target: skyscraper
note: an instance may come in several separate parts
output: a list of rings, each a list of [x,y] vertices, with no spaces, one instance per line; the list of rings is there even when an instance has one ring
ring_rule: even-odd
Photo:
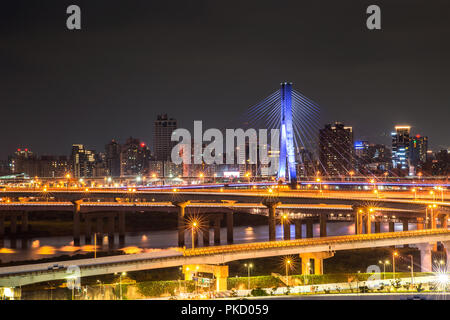
[[[410,164],[417,168],[423,166],[427,159],[428,143],[428,137],[419,135],[416,135],[410,139]]]
[[[410,156],[409,152],[410,144],[410,126],[396,126],[395,129],[396,131],[391,133],[392,139],[392,160],[393,168],[396,169],[409,170],[409,161]]]
[[[325,127],[319,131],[319,154],[320,168],[325,175],[332,176],[345,175],[353,168],[353,134],[352,127],[346,126],[343,123],[337,122],[333,126],[330,124],[325,125]]]
[[[74,144],[72,147],[71,159],[71,163],[72,171],[74,177],[93,177],[93,172],[95,161],[95,155],[94,151],[89,150],[85,149],[84,145],[80,144]]]
[[[177,121],[172,118],[168,118],[167,114],[157,115],[157,119],[154,124],[154,156],[157,161],[163,161],[170,160],[172,147],[174,146],[174,142],[171,141],[172,132],[177,128]]]
[[[106,152],[105,159],[106,163],[107,175],[114,177],[119,177],[121,172],[120,173],[121,168],[120,159],[121,148],[120,144],[113,139],[112,141],[108,143],[105,147],[105,154]]]
[[[149,167],[150,155],[150,151],[146,144],[137,139],[130,137],[122,147],[120,155],[120,176],[137,175],[141,175],[145,174]]]

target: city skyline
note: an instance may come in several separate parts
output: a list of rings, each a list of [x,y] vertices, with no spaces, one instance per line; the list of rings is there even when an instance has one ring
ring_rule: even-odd
[[[431,149],[448,148],[450,138],[446,123],[450,115],[448,85],[446,75],[450,67],[447,57],[450,53],[450,45],[444,41],[450,30],[448,19],[444,13],[449,11],[449,3],[435,2],[422,6],[419,1],[383,2],[383,30],[377,33],[369,32],[365,27],[367,1],[351,1],[345,4],[323,3],[306,4],[290,2],[281,7],[271,0],[254,3],[195,2],[176,5],[161,3],[132,2],[119,5],[101,1],[83,4],[83,26],[81,32],[69,32],[64,24],[65,3],[50,1],[45,4],[25,4],[19,1],[7,4],[0,17],[4,47],[0,62],[3,118],[15,120],[3,122],[3,128],[9,137],[0,141],[0,157],[4,158],[19,145],[28,145],[41,153],[66,153],[71,143],[85,143],[97,149],[111,138],[124,139],[128,136],[138,136],[149,143],[152,139],[150,124],[161,109],[179,119],[179,127],[190,127],[193,120],[202,120],[210,127],[222,127],[241,114],[244,109],[256,103],[284,81],[294,81],[298,90],[321,105],[322,125],[337,120],[352,124],[360,139],[387,143],[394,124],[407,124],[420,129],[420,133],[429,136]],[[104,7],[108,7],[108,15],[104,15]]]

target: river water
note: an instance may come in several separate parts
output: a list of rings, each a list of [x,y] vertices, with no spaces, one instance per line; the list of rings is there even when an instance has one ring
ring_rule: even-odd
[[[3,248],[0,248],[0,261],[4,263],[12,261],[19,261],[41,259],[66,255],[83,254],[94,250],[92,245],[83,245],[80,247],[73,247],[73,239],[70,235],[60,237],[39,237],[28,239],[17,239],[16,243],[8,239],[4,240]],[[125,241],[125,245],[119,245],[117,234],[113,245],[109,246],[107,236],[104,237],[102,246],[97,249],[99,251],[107,251],[113,249],[122,249],[128,253],[132,253],[143,252],[158,248],[177,247],[177,230],[164,230],[162,231],[157,231],[126,233]],[[260,226],[238,226],[234,227],[234,243],[243,243],[268,241],[268,225],[262,225]],[[350,222],[329,222],[327,225],[327,236],[348,235],[354,234],[354,224]],[[281,225],[276,225],[276,232],[277,239],[281,240],[283,236],[283,231]],[[226,244],[226,228],[221,228],[221,244]],[[186,231],[186,247],[192,247],[190,233]],[[319,236],[319,224],[314,224],[313,229],[314,238]],[[388,232],[388,223],[381,223],[381,232]],[[402,223],[395,223],[395,231],[402,231]],[[291,224],[291,239],[295,239],[295,227]],[[409,223],[409,230],[415,230],[417,225]],[[302,235],[306,236],[306,226],[302,225]],[[210,241],[213,242],[213,229],[210,229]],[[202,246],[202,237],[199,233],[199,246]],[[374,227],[372,224],[372,231]]]

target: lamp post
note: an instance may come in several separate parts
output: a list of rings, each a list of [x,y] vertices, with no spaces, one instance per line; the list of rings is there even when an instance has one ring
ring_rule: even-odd
[[[286,268],[286,281],[288,284],[289,286],[289,277],[288,279],[289,273],[289,268],[291,264],[292,261],[289,259],[287,259],[286,262],[285,266]]]
[[[411,265],[410,264],[411,274],[411,284],[414,284],[414,271],[413,258],[412,254],[409,254]]]
[[[253,266],[253,264],[251,263],[247,264],[247,263],[243,265],[246,267],[247,267],[248,275],[248,290],[250,290],[250,270]]]
[[[191,225],[191,233],[192,245],[192,249],[195,249],[195,246],[194,241],[195,243],[194,235],[196,231],[197,227],[198,229],[198,225],[197,221],[193,221]]]
[[[379,264],[382,264],[383,266],[383,280],[385,280],[386,276],[385,278],[386,265],[389,265],[389,261],[387,260],[383,262],[382,262],[380,259]]]
[[[393,278],[395,281],[395,257],[398,256],[398,252],[396,251],[395,251],[394,250],[392,259],[393,261]]]

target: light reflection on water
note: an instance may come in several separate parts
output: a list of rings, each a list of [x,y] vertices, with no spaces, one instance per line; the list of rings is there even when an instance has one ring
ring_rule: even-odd
[[[79,247],[74,246],[73,239],[70,235],[62,237],[42,237],[29,239],[25,240],[21,239],[14,240],[4,239],[4,248],[0,248],[0,260],[3,262],[38,259],[64,255],[71,255],[90,252],[94,251],[94,245],[83,245]],[[151,231],[132,233],[126,233],[125,244],[120,247],[117,234],[112,248],[117,250],[120,249],[127,253],[147,252],[152,248],[163,248],[176,247],[178,242],[177,237],[177,230],[166,230],[162,231]],[[267,225],[261,225],[259,226],[244,226],[234,227],[234,243],[243,243],[263,241],[268,241],[268,229]],[[350,222],[332,222],[327,224],[327,236],[347,235],[354,234],[354,224]],[[97,251],[108,251],[110,247],[108,243],[108,236],[103,236],[103,244],[97,244]],[[283,238],[283,229],[281,225],[276,225],[276,236],[279,241]],[[221,244],[226,244],[226,228],[221,228]],[[314,224],[313,229],[313,237],[319,237],[319,224]],[[186,240],[185,244],[187,249],[192,246],[189,232],[186,232]],[[388,223],[381,223],[381,232],[388,232]],[[295,239],[295,226],[292,224],[290,229],[291,239]],[[395,223],[395,231],[402,231],[402,223]],[[302,234],[304,238],[306,234],[306,225],[302,224]],[[409,230],[415,230],[417,225],[409,223]],[[202,236],[199,234],[199,245],[202,246]],[[210,229],[210,239],[213,239],[213,229]],[[372,224],[372,230],[374,230],[374,224]]]

